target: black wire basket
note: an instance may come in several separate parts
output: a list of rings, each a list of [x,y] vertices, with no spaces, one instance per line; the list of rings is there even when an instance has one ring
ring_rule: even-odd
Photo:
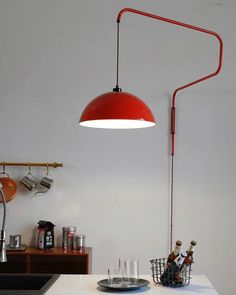
[[[188,265],[182,265],[184,266],[180,269],[174,265],[167,264],[167,258],[159,258],[161,259],[156,259],[150,260],[153,280],[156,284],[160,284],[165,286],[174,287],[183,287],[189,285],[191,277],[190,275],[192,270],[192,264]]]

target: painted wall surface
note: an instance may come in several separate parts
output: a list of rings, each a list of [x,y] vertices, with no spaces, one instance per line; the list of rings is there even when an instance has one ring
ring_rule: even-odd
[[[93,273],[106,273],[107,267],[116,263],[119,257],[132,257],[140,259],[140,273],[151,274],[149,259],[167,256],[168,245],[168,225],[170,173],[169,143],[170,97],[175,87],[215,70],[217,57],[217,41],[209,36],[128,13],[123,17],[121,25],[121,54],[120,85],[124,90],[142,97],[153,111],[158,125],[153,129],[119,131],[87,129],[78,126],[78,120],[83,109],[90,100],[101,93],[109,91],[115,86],[116,15],[123,7],[131,7],[196,25],[213,30],[221,34],[225,42],[224,65],[221,75],[183,92],[177,96],[175,177],[174,182],[174,240],[181,239],[186,249],[191,239],[198,240],[195,256],[194,274],[206,274],[221,295],[235,295],[236,230],[235,213],[236,205],[235,156],[236,142],[235,131],[236,121],[235,112],[236,41],[235,28],[236,0],[184,0],[134,1],[102,0],[98,1],[54,0],[0,0],[0,161],[62,161],[65,167],[51,171],[56,184],[47,194],[36,197],[26,192],[19,185],[16,198],[8,204],[7,219],[7,234],[21,234],[24,244],[32,243],[34,229],[40,219],[49,220],[56,224],[57,246],[61,243],[61,227],[67,225],[76,225],[80,233],[86,234],[86,243],[93,248]],[[11,177],[19,181],[27,172],[27,168],[12,168],[6,168]],[[31,170],[38,181],[46,173],[45,169],[36,169]]]

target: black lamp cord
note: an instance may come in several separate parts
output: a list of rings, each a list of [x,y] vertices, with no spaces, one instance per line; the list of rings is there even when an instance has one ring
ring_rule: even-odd
[[[117,23],[117,40],[116,57],[116,85],[114,89],[112,90],[114,91],[119,92],[122,90],[119,87],[119,50],[120,42],[119,38],[120,32],[119,26],[120,22],[118,20]]]

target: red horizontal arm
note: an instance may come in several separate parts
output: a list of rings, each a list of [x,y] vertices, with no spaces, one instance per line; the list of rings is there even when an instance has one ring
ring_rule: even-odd
[[[148,17],[176,25],[197,31],[211,35],[215,37],[216,37],[219,42],[219,52],[218,65],[215,71],[200,78],[179,87],[174,90],[172,97],[172,104],[171,121],[171,125],[172,143],[171,154],[174,155],[174,144],[175,122],[175,100],[177,92],[193,85],[199,83],[212,77],[217,75],[220,71],[222,66],[223,50],[223,42],[220,36],[220,35],[213,31],[207,30],[203,28],[199,27],[189,24],[177,21],[172,19],[166,18],[161,16],[130,8],[123,8],[119,13],[117,17],[117,22],[119,23],[121,19],[121,17],[124,13],[129,12],[147,17]]]

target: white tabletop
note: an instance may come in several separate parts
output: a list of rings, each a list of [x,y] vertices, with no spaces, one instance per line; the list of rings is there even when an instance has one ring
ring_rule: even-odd
[[[105,290],[100,288],[97,284],[98,280],[106,279],[106,275],[61,275],[58,279],[45,294],[46,295],[87,295],[110,294]],[[135,291],[123,292],[115,292],[116,294],[129,295],[136,293],[141,293],[149,295],[182,295],[180,294],[189,295],[203,294],[208,295],[218,295],[218,294],[205,275],[200,275],[192,276],[192,278],[189,286],[177,288],[173,288],[160,286],[153,283],[151,276],[144,275],[139,277],[149,281],[150,283],[148,287],[145,287]]]

